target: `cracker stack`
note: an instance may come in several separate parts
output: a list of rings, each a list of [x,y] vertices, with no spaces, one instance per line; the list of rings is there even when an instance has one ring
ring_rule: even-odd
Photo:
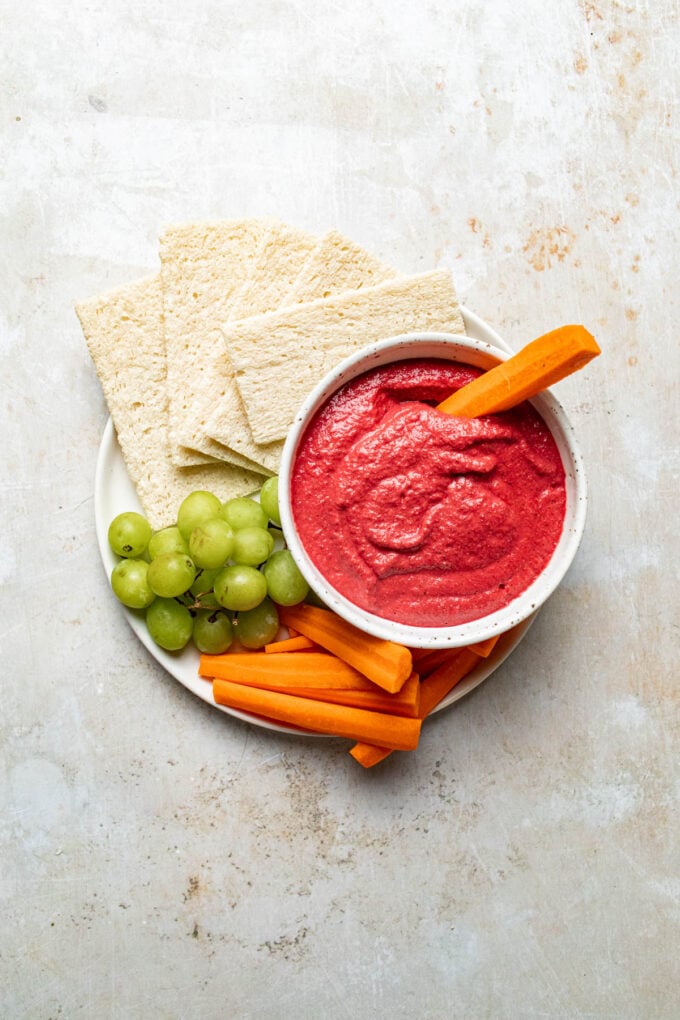
[[[419,329],[463,333],[464,325],[450,274],[444,271],[402,277],[335,230],[320,238],[277,221],[254,219],[178,226],[165,231],[160,240],[160,272],[75,306],[106,398],[128,472],[153,529],[172,523],[179,503],[193,489],[213,490],[222,500],[255,492],[267,476],[277,472],[284,438],[301,403],[320,378],[345,356],[378,339]]]

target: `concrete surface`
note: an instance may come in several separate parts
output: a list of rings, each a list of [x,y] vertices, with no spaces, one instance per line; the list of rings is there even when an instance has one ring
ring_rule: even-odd
[[[678,0],[546,0],[439,3],[292,0],[11,3],[1,0],[0,167],[0,386],[2,394],[2,713],[0,1014],[4,1018],[433,1018],[674,1018],[679,1016],[678,689],[677,685],[678,139]],[[578,431],[592,485],[587,533],[575,564],[522,645],[494,678],[426,726],[420,749],[366,774],[346,755],[347,743],[282,737],[223,716],[191,695],[158,667],[130,632],[109,591],[94,541],[93,472],[107,411],[71,305],[157,267],[157,234],[175,220],[270,214],[318,233],[336,226],[404,272],[450,266],[462,300],[515,346],[562,321],[584,322],[601,341],[603,357],[556,389]]]

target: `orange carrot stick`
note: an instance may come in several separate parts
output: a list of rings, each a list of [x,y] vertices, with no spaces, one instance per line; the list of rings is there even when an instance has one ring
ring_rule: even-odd
[[[419,714],[422,719],[426,718],[448,694],[471,670],[479,661],[480,656],[467,648],[461,648],[454,653],[449,661],[440,666],[421,682],[421,693]],[[373,746],[370,742],[360,742],[350,750],[350,754],[365,767],[371,767],[388,757],[391,750],[382,745]]]
[[[425,676],[443,663],[459,649],[444,647],[436,649],[429,649],[423,648],[411,649],[414,664],[417,664],[420,675]],[[476,652],[481,657],[488,657],[499,639],[500,634],[488,639],[465,646]]]
[[[394,694],[390,694],[372,684],[372,690],[356,688],[332,688],[328,689],[299,687],[277,688],[279,692],[338,704],[415,718],[419,717],[420,693],[420,684],[418,675],[414,673],[401,690]],[[270,689],[264,686],[260,689]]]
[[[279,611],[281,622],[286,626],[291,626],[361,672],[379,686],[392,693],[398,691],[412,672],[412,657],[409,649],[402,645],[368,635],[345,621],[331,611],[306,604],[290,607],[281,607]]]
[[[582,325],[566,325],[549,332],[532,341],[505,362],[501,362],[454,393],[438,405],[437,409],[448,414],[472,418],[499,412],[515,406],[581,368],[602,352],[593,337]]]
[[[286,652],[317,648],[318,646],[308,638],[301,635],[294,636],[264,645],[264,652],[270,654],[280,652]]]
[[[335,656],[323,652],[302,651],[265,654],[261,652],[239,653],[227,653],[215,655],[201,655],[199,662],[199,675],[211,679],[217,678],[274,690],[290,689],[296,687],[376,690],[376,686],[361,673]]]
[[[416,663],[419,674],[423,678],[444,662],[448,661],[459,649],[443,648],[428,650],[426,654],[419,657]]]
[[[351,748],[349,753],[360,764],[365,768],[370,768],[386,758],[392,753],[392,749],[373,745],[362,742],[358,742]]]
[[[421,720],[339,705],[252,687],[216,678],[213,682],[213,697],[217,704],[234,708],[309,730],[402,750],[412,750],[417,746],[420,732]]]
[[[452,647],[429,650],[413,659],[415,660],[421,678],[425,678],[441,665],[452,660],[461,649]],[[487,640],[466,646],[470,650],[482,658],[488,657],[498,641],[498,635]]]
[[[420,718],[426,718],[450,692],[472,669],[479,661],[480,656],[466,648],[461,648],[449,661],[441,665],[425,679],[421,683]]]
[[[486,640],[474,643],[468,646],[467,647],[478,655],[484,658],[488,658],[499,639],[500,635],[497,635]]]

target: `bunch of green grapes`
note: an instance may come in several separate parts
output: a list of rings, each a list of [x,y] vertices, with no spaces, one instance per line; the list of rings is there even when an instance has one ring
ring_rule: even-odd
[[[222,503],[215,494],[200,489],[189,494],[180,505],[175,524],[154,532],[144,516],[134,511],[119,514],[110,524],[108,535],[109,546],[120,559],[110,575],[113,592],[125,606],[144,612],[149,635],[162,649],[179,652],[192,640],[199,652],[218,654],[228,650],[235,636],[244,647],[258,649],[274,639],[279,629],[278,606],[292,606],[304,600],[310,590],[287,548],[283,545],[278,504],[278,478],[272,477],[263,484],[258,500],[240,496]]]

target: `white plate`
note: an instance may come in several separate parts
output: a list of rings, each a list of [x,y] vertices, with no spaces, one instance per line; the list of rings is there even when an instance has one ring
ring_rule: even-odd
[[[112,423],[110,418],[104,430],[97,460],[95,482],[95,520],[98,543],[107,578],[118,560],[108,546],[107,535],[109,524],[118,513],[141,509],[135,490],[128,476]],[[136,635],[154,658],[178,681],[194,694],[218,710],[237,718],[268,729],[316,737],[321,735],[266,721],[239,710],[216,705],[213,700],[211,684],[198,675],[198,652],[191,646],[178,653],[167,652],[156,645],[149,636],[144,622],[143,613],[128,609],[119,604],[119,609],[123,612]],[[535,618],[536,613],[511,633],[501,636],[491,655],[470,672],[441,703],[435,711],[439,711],[461,699],[490,676],[511,653],[524,636]],[[477,316],[463,308],[466,331],[469,335],[507,351],[508,347],[496,333]]]

